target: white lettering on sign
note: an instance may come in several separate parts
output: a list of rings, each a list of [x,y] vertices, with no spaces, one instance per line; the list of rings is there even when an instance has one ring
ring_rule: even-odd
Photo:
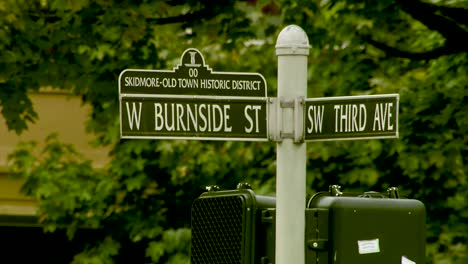
[[[125,77],[125,86],[134,87],[141,87],[184,88],[196,88],[209,89],[242,90],[261,90],[261,81],[234,80],[212,79],[181,78],[167,78],[137,77]],[[189,68],[194,70],[188,75],[191,77],[197,77],[198,73],[195,68]]]
[[[232,132],[232,127],[229,122],[230,116],[230,105],[206,104],[194,104],[168,103],[154,103],[155,131],[173,131],[196,132]]]
[[[188,71],[189,77],[195,78],[198,77],[198,70],[195,68],[189,68]]]
[[[185,127],[183,119],[184,117],[184,110],[183,105],[179,104],[177,104],[176,112],[177,118],[177,131],[186,131],[186,127]]]
[[[364,131],[366,126],[367,112],[366,108],[364,104],[348,104],[344,105],[334,105],[335,115],[335,132],[351,132]]]
[[[232,83],[232,89],[237,90],[259,90],[260,88],[260,81],[256,81],[238,80],[233,80]]]
[[[252,132],[255,128],[255,133],[259,133],[259,111],[261,108],[261,106],[259,105],[247,105],[246,107],[245,105],[244,112],[245,116],[249,123],[249,127],[244,127],[244,131],[247,133],[252,133]],[[255,116],[254,121],[250,115],[251,110],[252,111],[254,111]],[[255,124],[254,126],[254,122],[255,120]]]
[[[225,80],[207,79],[201,79],[200,82],[201,84],[201,88],[208,89],[231,89],[230,80]]]
[[[256,91],[261,89],[261,81],[215,79],[198,79],[198,72],[197,68],[189,68],[189,78],[176,78],[168,77],[164,78],[144,77],[124,77],[126,87],[149,87],[175,89],[203,89],[226,90],[235,90],[241,93],[241,91],[255,90]]]
[[[380,104],[376,104],[375,112],[374,116],[373,131],[376,131],[376,129],[379,131],[388,131],[393,130],[392,115],[392,111],[393,103],[378,103]]]
[[[198,79],[192,79],[178,78],[178,83],[180,88],[198,88],[199,86]]]
[[[232,126],[229,126],[228,123],[230,117],[228,113],[228,112],[230,109],[230,105],[224,105],[224,109],[223,107],[224,112],[223,112],[225,120],[224,125],[225,123],[224,130],[226,132],[231,132],[232,130]]]
[[[159,78],[145,77],[125,77],[125,86],[132,86],[151,87],[160,87],[160,83]]]
[[[307,129],[307,133],[313,133],[311,132],[318,133],[322,133],[323,118],[324,110],[324,105],[319,106],[313,105],[311,105],[307,110],[307,116],[310,123],[310,125]]]
[[[129,102],[126,102],[126,104],[128,119],[130,130],[133,130],[133,125],[135,120],[136,127],[138,131],[140,127],[141,114],[142,106],[142,102],[139,102],[138,113],[136,107],[135,102],[132,103],[132,109],[130,113],[130,109]]]
[[[213,118],[212,116],[213,122],[213,132],[220,132],[223,125],[223,112],[220,106],[215,104],[212,106]]]
[[[165,88],[173,88],[177,87],[177,80],[172,78],[163,78],[162,81],[162,86]]]

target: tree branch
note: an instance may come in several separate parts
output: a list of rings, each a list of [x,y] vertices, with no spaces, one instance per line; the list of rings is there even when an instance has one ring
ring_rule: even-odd
[[[463,8],[459,7],[454,7],[437,5],[430,3],[418,1],[419,2],[418,4],[426,10],[431,12],[435,14],[435,13],[439,13],[444,16],[454,21],[454,22],[468,26],[468,9]],[[400,3],[406,2],[404,1],[400,1]]]
[[[387,56],[407,58],[414,60],[427,60],[437,58],[441,56],[453,54],[461,52],[468,52],[468,46],[463,40],[468,39],[468,32],[458,24],[468,25],[468,10],[463,8],[440,6],[418,0],[396,0],[402,10],[410,15],[417,20],[424,24],[428,29],[436,31],[442,35],[445,39],[444,45],[428,51],[418,52],[408,51],[393,47],[373,39],[371,36],[361,36],[362,39],[379,49],[385,52]]]
[[[439,6],[439,10],[441,14],[452,19],[458,23],[468,26],[468,9],[462,8],[449,7],[443,6]]]
[[[397,0],[403,10],[414,18],[422,23],[427,27],[432,30],[439,32],[446,40],[447,45],[454,47],[461,48],[460,39],[468,39],[468,32],[462,28],[454,21],[435,13],[440,10],[438,6],[419,1],[420,0]],[[466,46],[464,49],[466,50]]]
[[[147,19],[147,22],[150,22],[155,23],[161,25],[176,23],[188,23],[201,20],[204,19],[209,19],[215,17],[216,15],[215,13],[211,12],[207,9],[203,9],[201,10],[200,10],[189,13],[176,16],[157,18],[151,18]]]
[[[420,52],[414,52],[402,50],[398,48],[390,46],[384,43],[377,41],[373,39],[369,36],[361,36],[361,38],[370,44],[379,49],[385,52],[387,56],[392,57],[396,57],[407,58],[413,60],[428,60],[437,58],[441,56],[452,54],[459,52],[460,51],[452,49],[445,45],[428,51]]]

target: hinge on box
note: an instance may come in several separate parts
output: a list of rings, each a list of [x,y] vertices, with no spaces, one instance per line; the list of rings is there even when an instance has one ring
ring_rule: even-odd
[[[341,196],[344,194],[341,191],[341,186],[337,185],[330,185],[329,187],[329,191],[331,196]]]
[[[400,198],[399,191],[397,187],[391,187],[387,189],[388,196],[389,198],[398,199]]]
[[[328,248],[328,240],[326,239],[315,239],[307,241],[307,246],[308,244],[309,249],[316,251],[326,251]]]

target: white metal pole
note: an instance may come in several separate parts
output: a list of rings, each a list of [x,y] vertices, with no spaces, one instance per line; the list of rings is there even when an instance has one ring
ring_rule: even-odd
[[[302,142],[295,142],[294,135],[298,133],[294,129],[299,129],[303,127],[303,118],[295,118],[294,110],[290,107],[296,98],[307,98],[307,60],[310,48],[307,36],[303,29],[295,25],[291,25],[284,28],[278,36],[276,44],[276,54],[278,58],[278,103],[282,105],[279,111],[280,118],[279,123],[281,141],[277,143],[277,174],[276,193],[277,197],[276,218],[276,264],[305,264],[305,243],[304,238],[305,226],[306,182],[306,143]],[[294,119],[301,122],[301,124],[294,123]]]

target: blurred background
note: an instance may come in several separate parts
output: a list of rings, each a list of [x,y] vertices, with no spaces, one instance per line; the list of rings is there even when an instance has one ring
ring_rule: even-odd
[[[215,71],[257,72],[266,77],[268,96],[276,97],[277,60],[274,48],[278,34],[286,25],[295,24],[303,28],[308,35],[311,46],[308,62],[308,97],[363,95],[399,93],[399,139],[307,143],[307,196],[327,190],[330,184],[340,184],[345,192],[383,191],[392,186],[398,187],[403,196],[423,201],[427,211],[427,263],[467,263],[468,217],[467,149],[468,111],[467,93],[468,81],[468,1],[373,0],[365,1],[337,0],[246,0],[240,1],[150,0],[2,0],[0,4],[0,210],[0,249],[3,255],[15,256],[18,263],[29,263],[31,259],[54,263],[140,263],[188,263],[190,238],[190,205],[205,190],[205,186],[215,184],[224,189],[234,189],[239,182],[249,182],[256,194],[275,194],[275,142],[223,142],[172,140],[121,140],[119,133],[118,75],[126,68],[170,70],[177,65],[184,50],[191,47],[201,50],[207,64]]]

